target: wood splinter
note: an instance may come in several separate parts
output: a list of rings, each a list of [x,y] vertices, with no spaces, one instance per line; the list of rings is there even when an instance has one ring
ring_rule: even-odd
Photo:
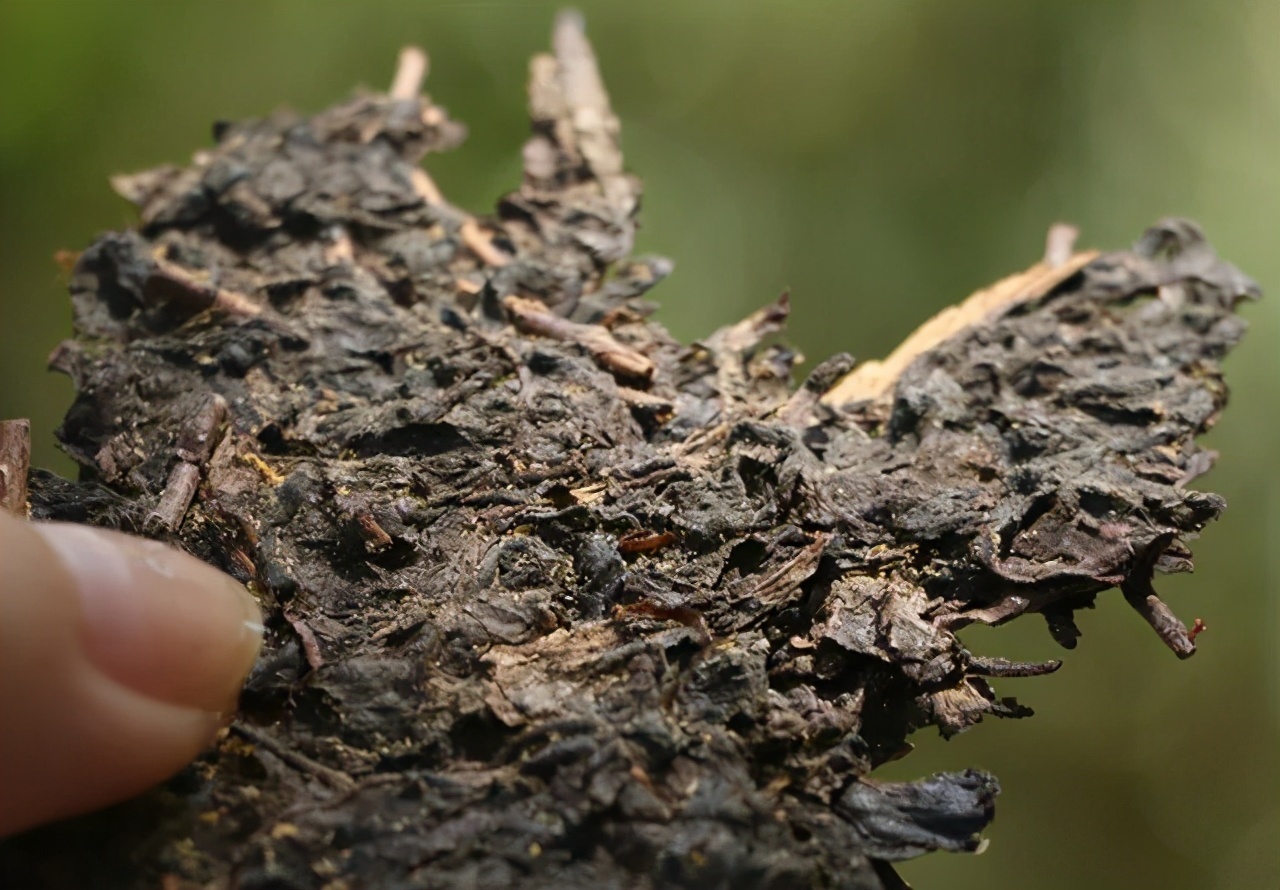
[[[865,362],[853,369],[823,396],[822,401],[833,407],[859,402],[888,398],[901,375],[917,357],[969,328],[1004,312],[1016,305],[1039,300],[1081,270],[1100,255],[1096,250],[1070,253],[1075,237],[1074,226],[1058,224],[1051,228],[1046,238],[1045,258],[1021,273],[1016,273],[972,294],[961,303],[947,307],[920,326],[884,360]]]
[[[414,46],[406,46],[399,53],[397,68],[388,95],[394,100],[411,100],[418,97],[429,68],[429,60],[427,54],[421,48]]]
[[[1056,223],[1049,228],[1046,237],[1045,250],[1042,262],[1045,266],[1054,269],[1061,267],[1070,261],[1079,232],[1078,226],[1066,223]]]

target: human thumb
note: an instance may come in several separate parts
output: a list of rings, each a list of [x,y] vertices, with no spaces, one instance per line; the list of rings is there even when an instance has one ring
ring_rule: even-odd
[[[123,800],[176,773],[206,746],[231,708],[260,647],[262,628],[260,610],[243,586],[194,558],[156,542],[83,526],[24,522],[0,512],[0,835]]]

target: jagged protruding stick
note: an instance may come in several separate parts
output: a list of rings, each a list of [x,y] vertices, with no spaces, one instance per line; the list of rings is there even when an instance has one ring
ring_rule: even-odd
[[[612,109],[580,14],[565,12],[557,17],[552,39],[554,55],[539,54],[530,61],[529,108],[535,134],[523,147],[525,183],[520,195],[536,203],[548,219],[543,224],[571,228],[566,224],[586,213],[604,225],[604,232],[581,228],[573,234],[579,248],[585,247],[596,261],[615,262],[630,254],[634,239],[634,216],[641,191],[639,181],[625,173],[620,141],[620,123]]]
[[[30,422],[25,419],[0,421],[0,508],[24,518],[27,514],[27,483],[30,461]]]
[[[427,53],[415,46],[406,46],[401,50],[396,71],[389,92],[391,98],[397,100],[410,100],[419,96],[429,65]]]
[[[595,54],[585,35],[585,24],[581,15],[567,10],[557,17],[553,35],[553,48],[559,68],[559,84],[568,109],[578,149],[604,187],[612,201],[624,196],[616,193],[623,170],[623,158],[619,145],[620,122],[612,111]]]

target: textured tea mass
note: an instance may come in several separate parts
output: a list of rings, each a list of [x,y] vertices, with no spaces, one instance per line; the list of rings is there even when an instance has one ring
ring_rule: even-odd
[[[992,814],[997,782],[978,771],[894,784],[866,778],[923,726],[956,733],[985,717],[1029,714],[987,681],[1055,669],[970,655],[955,631],[1037,612],[1064,647],[1076,645],[1072,613],[1116,586],[1179,656],[1194,652],[1192,636],[1154,594],[1152,574],[1190,568],[1188,542],[1224,505],[1186,486],[1213,461],[1193,440],[1215,421],[1226,397],[1218,362],[1244,330],[1232,308],[1256,286],[1214,255],[1194,225],[1168,221],[1146,233],[1132,252],[1074,255],[1058,230],[1043,261],[936,321],[884,363],[855,369],[847,355],[825,362],[796,390],[789,377],[796,355],[776,340],[791,307],[787,298],[688,347],[649,321],[642,295],[671,271],[666,259],[630,258],[640,184],[624,172],[614,117],[579,22],[566,15],[555,28],[555,54],[533,60],[524,183],[483,220],[452,207],[417,164],[425,153],[458,145],[465,131],[417,89],[425,61],[410,52],[391,95],[362,95],[309,119],[283,115],[225,126],[189,168],[165,168],[113,180],[142,213],[137,230],[104,236],[80,257],[72,284],[77,334],[52,359],[79,391],[59,435],[83,470],[78,483],[33,474],[33,515],[110,526],[171,541],[251,585],[268,613],[268,642],[233,723],[201,761],[159,790],[112,813],[37,832],[0,849],[12,885],[333,890],[364,888],[901,888],[889,862],[936,850],[974,850]]]

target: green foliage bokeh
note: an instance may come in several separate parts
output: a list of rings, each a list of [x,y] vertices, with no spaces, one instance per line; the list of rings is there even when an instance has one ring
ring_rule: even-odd
[[[1071,3],[958,0],[582,2],[622,125],[629,166],[647,182],[640,248],[675,258],[677,273],[655,293],[664,323],[687,341],[792,289],[791,340],[814,360],[840,350],[878,357],[931,313],[1038,257],[1045,228],[1059,218],[1080,224],[1085,245],[1125,246],[1163,214],[1199,219],[1221,252],[1268,286],[1280,281],[1280,53],[1280,5],[1264,0],[1211,4],[1187,0],[1081,0]],[[1163,579],[1160,589],[1182,617],[1202,616],[1210,627],[1194,660],[1179,663],[1113,593],[1082,619],[1083,641],[1055,677],[997,682],[1040,713],[1029,721],[986,724],[949,743],[921,737],[918,752],[882,771],[895,779],[972,765],[994,770],[1004,784],[989,851],[979,857],[927,857],[902,868],[919,888],[1125,888],[1267,890],[1280,883],[1280,296],[1244,308],[1253,330],[1227,365],[1233,404],[1207,440],[1223,461],[1199,486],[1224,493],[1231,508],[1196,544],[1198,575]],[[107,188],[106,175],[184,159],[208,142],[211,120],[264,114],[280,103],[314,111],[360,84],[385,85],[399,45],[419,42],[432,56],[428,91],[472,128],[466,147],[427,165],[453,202],[480,212],[518,181],[527,57],[544,48],[556,4],[534,0],[381,2],[348,0],[0,0],[0,417],[32,417],[38,464],[72,472],[51,436],[72,395],[68,381],[43,371],[47,352],[69,332],[69,304],[51,255],[59,248],[82,249],[99,232],[132,224],[133,210]],[[1042,659],[1059,654],[1035,617],[1005,628],[965,632],[972,649],[991,654]]]

